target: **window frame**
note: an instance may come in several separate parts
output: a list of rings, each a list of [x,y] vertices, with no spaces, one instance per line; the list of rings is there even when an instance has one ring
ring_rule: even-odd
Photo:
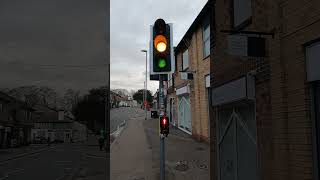
[[[190,63],[189,58],[189,53],[188,49],[187,49],[183,51],[182,54],[182,71],[185,71],[189,69],[190,65],[189,61]],[[187,57],[186,55],[188,62],[188,66],[186,67],[184,67],[184,63],[185,65],[184,61],[185,59],[184,60],[184,55],[187,51]]]
[[[209,51],[211,51],[210,46],[210,42],[211,44],[210,39],[211,38],[210,35],[211,35],[210,32],[210,22],[207,20],[206,20],[202,27],[202,37],[203,53],[203,59],[205,59],[210,56],[211,52]],[[208,41],[209,42],[208,53],[206,56],[205,51],[206,53],[205,48],[206,48],[205,44]],[[209,31],[208,37],[205,40],[205,30],[208,29]]]
[[[248,0],[250,3],[251,4],[250,15],[247,19],[242,21],[242,22],[237,25],[235,25],[235,5],[234,1],[236,0],[232,0],[231,3],[231,9],[230,7],[231,11],[230,13],[231,17],[231,23],[234,30],[238,31],[243,29],[248,26],[252,23],[253,9],[253,4],[252,0]],[[240,1],[242,0],[238,0]]]

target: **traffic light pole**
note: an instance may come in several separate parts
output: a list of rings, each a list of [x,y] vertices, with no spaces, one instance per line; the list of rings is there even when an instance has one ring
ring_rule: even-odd
[[[160,180],[165,180],[165,144],[164,140],[165,136],[164,135],[160,133]],[[164,95],[163,80],[163,76],[165,76],[161,74],[160,76],[159,74],[159,93],[160,111],[160,117],[164,116],[165,115],[164,100]]]

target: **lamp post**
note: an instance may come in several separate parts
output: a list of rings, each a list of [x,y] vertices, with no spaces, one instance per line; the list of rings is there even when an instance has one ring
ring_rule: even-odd
[[[147,99],[147,50],[141,50],[141,52],[145,52],[146,56],[146,64],[145,79],[145,91],[144,98],[146,103]],[[147,109],[145,106],[145,120],[147,120]]]

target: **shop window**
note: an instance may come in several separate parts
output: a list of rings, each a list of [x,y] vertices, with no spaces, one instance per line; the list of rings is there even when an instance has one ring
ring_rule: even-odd
[[[252,15],[251,4],[251,0],[234,0],[233,3],[233,23],[234,27],[238,27],[240,25],[244,23],[250,19]]]

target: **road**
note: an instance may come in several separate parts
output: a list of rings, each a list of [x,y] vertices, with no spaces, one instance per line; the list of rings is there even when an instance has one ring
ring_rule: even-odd
[[[115,108],[111,109],[110,114],[110,133],[115,132],[113,131],[117,130],[117,126],[121,124],[124,121],[128,121],[130,118],[140,116],[144,114],[141,114],[142,109],[141,108],[123,107],[118,107],[120,108]]]
[[[37,180],[70,180],[73,175],[73,179],[88,178],[97,179],[105,179],[107,166],[106,156],[105,152],[99,152],[98,147],[86,144],[62,144],[60,145],[56,145],[47,150],[34,154],[5,162],[0,162],[0,180],[26,180],[30,179]]]
[[[98,151],[97,138],[92,136],[87,143],[67,144],[60,144],[52,146],[46,150],[33,154],[26,155],[19,158],[7,161],[0,161],[0,180],[26,180],[30,179],[37,180],[74,180],[81,179],[94,180],[105,179],[107,166],[106,156],[105,152]],[[112,131],[116,130],[118,125],[122,123],[124,120],[127,121],[131,118],[135,118],[140,116],[144,116],[143,110],[138,108],[123,107],[119,108],[111,109],[111,121],[110,123]],[[31,147],[29,151],[33,151]]]

